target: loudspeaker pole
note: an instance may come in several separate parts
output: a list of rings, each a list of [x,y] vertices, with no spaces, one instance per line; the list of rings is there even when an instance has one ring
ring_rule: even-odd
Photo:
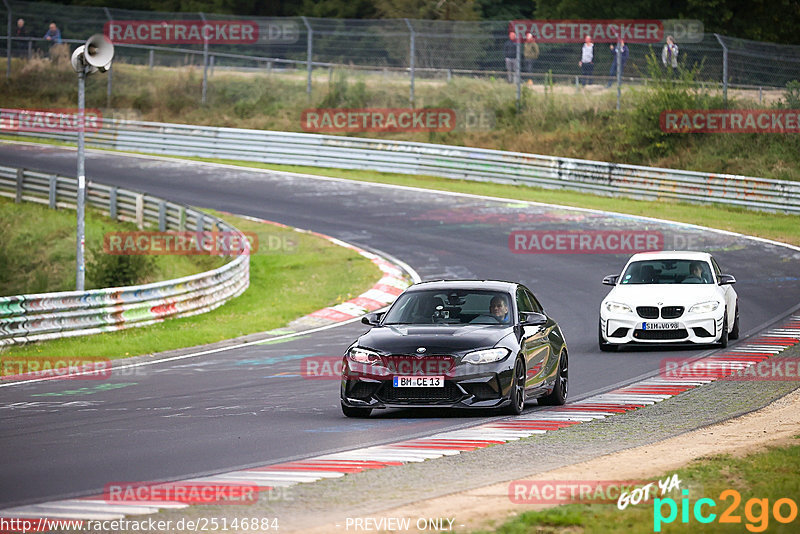
[[[77,194],[77,225],[76,248],[76,287],[77,291],[83,291],[85,286],[85,264],[84,260],[85,240],[85,172],[84,149],[85,123],[85,87],[86,69],[82,68],[78,73],[78,134],[77,177],[78,181]]]

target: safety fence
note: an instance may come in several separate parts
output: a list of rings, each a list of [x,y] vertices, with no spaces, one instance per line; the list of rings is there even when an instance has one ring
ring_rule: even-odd
[[[67,337],[86,335],[154,324],[169,318],[186,317],[210,311],[244,292],[249,285],[249,253],[246,251],[219,268],[182,278],[135,286],[0,297],[0,346]],[[157,227],[159,231],[223,231],[239,234],[243,243],[247,243],[246,236],[222,220],[194,209],[145,194],[88,181],[86,191],[86,203],[117,220],[133,222],[140,228]],[[75,209],[77,198],[77,179],[12,167],[0,166],[0,195],[22,201],[46,204],[51,208]]]
[[[485,149],[423,143],[326,135],[103,119],[103,128],[86,134],[87,143],[94,146],[118,150],[178,156],[204,157],[267,163],[375,171],[527,185],[649,200],[668,199],[739,206],[752,209],[800,213],[800,182],[649,167]],[[75,141],[75,132],[54,131],[50,132],[19,132],[19,135],[50,138],[68,142]]]

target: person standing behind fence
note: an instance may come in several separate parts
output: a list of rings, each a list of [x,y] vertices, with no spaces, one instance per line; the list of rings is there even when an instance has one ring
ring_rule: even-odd
[[[30,32],[25,23],[24,19],[21,18],[17,20],[17,26],[13,36],[14,38],[13,49],[16,55],[23,57],[27,55],[27,50],[30,36]]]
[[[62,40],[60,31],[55,23],[51,22],[48,30],[43,37],[46,40],[51,42],[51,44],[61,44]]]
[[[617,55],[620,55],[620,78],[623,76],[625,67],[629,54],[629,50],[622,39],[620,39],[619,46],[615,46],[615,44],[611,44],[610,46],[613,56],[609,74],[611,78],[606,86],[609,87],[614,83],[617,72]]]
[[[525,42],[523,46],[524,70],[529,73],[533,72],[533,65],[540,53],[539,47],[532,34],[528,32],[525,38]]]
[[[674,77],[676,77],[678,73],[678,47],[674,42],[672,35],[666,37],[666,43],[663,48],[662,53],[662,62],[666,70]]]
[[[504,46],[504,55],[507,74],[507,79],[509,83],[513,83],[515,78],[517,62],[517,38],[515,32],[509,32],[509,37]]]
[[[590,36],[586,34],[584,43],[582,47],[581,56],[581,60],[579,61],[579,65],[582,75],[581,82],[584,86],[592,83],[592,78],[594,66],[593,57],[593,44]]]

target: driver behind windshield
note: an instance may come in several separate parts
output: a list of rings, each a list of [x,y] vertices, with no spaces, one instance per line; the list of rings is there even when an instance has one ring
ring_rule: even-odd
[[[506,299],[502,296],[498,295],[492,298],[490,302],[489,310],[491,315],[499,322],[503,322],[504,323],[508,322],[508,307]]]

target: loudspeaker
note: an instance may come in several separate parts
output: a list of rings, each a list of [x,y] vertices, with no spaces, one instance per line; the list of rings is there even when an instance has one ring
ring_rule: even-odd
[[[107,71],[110,67],[114,52],[114,47],[111,41],[107,37],[102,34],[95,34],[90,37],[84,45],[78,47],[73,53],[71,57],[71,63],[73,68],[77,73],[89,66],[88,73],[92,73],[98,71],[103,72]]]

